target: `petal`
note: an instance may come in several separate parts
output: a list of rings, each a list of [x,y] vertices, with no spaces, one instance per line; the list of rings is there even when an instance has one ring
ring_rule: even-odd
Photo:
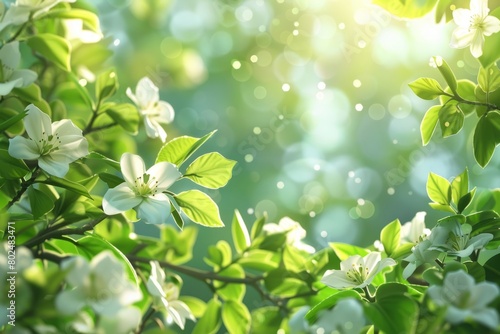
[[[330,270],[326,271],[321,280],[321,282],[330,287],[337,289],[347,288],[351,287],[355,287],[359,284],[357,282],[353,282],[352,280],[348,278],[345,271],[337,270]]]
[[[454,21],[457,25],[461,27],[468,28],[470,25],[471,16],[472,16],[471,10],[466,9],[462,8],[459,8],[455,10],[454,9],[452,13]]]
[[[140,156],[128,153],[124,153],[120,160],[121,169],[124,179],[132,188],[135,184],[135,182],[138,177],[142,177],[145,173],[146,169],[145,164],[143,160]]]
[[[476,249],[483,248],[489,241],[493,239],[493,235],[489,233],[482,233],[473,237],[468,241],[467,245],[473,245],[475,250]]]
[[[484,38],[481,32],[477,30],[473,37],[473,40],[471,41],[470,48],[471,53],[475,58],[479,58],[483,54],[482,49],[484,42]]]
[[[163,194],[157,194],[147,198],[138,206],[137,211],[137,217],[147,223],[156,224],[160,224],[166,222],[171,213],[170,202],[167,196]]]
[[[182,329],[184,329],[185,323],[187,318],[193,320],[195,320],[194,316],[192,315],[191,311],[187,305],[184,302],[176,300],[170,302],[170,307],[166,308],[169,314],[177,325]]]
[[[11,156],[15,158],[21,159],[34,160],[39,158],[40,156],[38,148],[34,141],[20,136],[17,136],[9,140],[9,146],[8,151]]]
[[[158,88],[154,84],[148,77],[143,77],[138,83],[136,89],[135,95],[137,100],[140,107],[146,109],[155,104],[159,101],[159,92]]]
[[[80,256],[76,256],[61,262],[61,270],[64,271],[68,270],[65,279],[70,285],[74,287],[83,285],[87,278],[90,273],[90,266],[86,259]]]
[[[3,45],[0,49],[0,59],[4,67],[7,67],[13,71],[18,68],[20,62],[21,56],[19,49],[19,41],[14,41]],[[7,80],[10,76],[6,78]]]
[[[102,251],[96,256],[91,260],[90,267],[93,273],[98,276],[111,277],[118,277],[125,276],[123,265],[116,258],[111,251]]]
[[[127,88],[126,93],[127,96],[133,101],[136,106],[140,105],[139,104],[139,103],[136,97],[133,93],[131,89],[129,88]]]
[[[39,167],[49,174],[59,177],[64,177],[67,173],[69,169],[69,163],[66,161],[62,161],[53,157],[49,155],[44,155],[46,156],[41,156],[38,160]]]
[[[416,263],[410,263],[404,268],[403,272],[403,276],[406,280],[407,279],[413,274],[417,267]]]
[[[108,215],[112,215],[124,212],[133,208],[140,204],[143,200],[143,198],[136,195],[133,190],[129,188],[128,184],[124,182],[116,187],[108,190],[105,194],[102,201],[103,211]]]
[[[361,262],[362,264],[362,257],[359,255],[353,255],[348,258],[340,263],[340,268],[342,271],[346,271],[351,269],[355,266],[358,266]]]
[[[156,114],[155,118],[157,122],[166,124],[171,123],[174,119],[175,113],[173,107],[168,103],[164,101],[159,101],[156,107],[157,116]]]
[[[483,26],[482,24],[483,29],[483,33],[485,36],[489,36],[500,31],[500,21],[497,17],[491,16],[487,16],[483,21]]]
[[[150,117],[146,116],[145,118],[144,116],[144,124],[147,135],[150,138],[156,138],[160,136],[162,130],[166,139],[166,134],[161,125],[153,119]]]
[[[66,136],[63,138],[61,138],[61,144],[58,148],[58,150],[50,154],[55,158],[58,156],[65,157],[69,163],[77,160],[88,155],[89,154],[88,147],[88,142],[85,137],[79,136]]]
[[[150,276],[146,284],[147,289],[150,294],[155,297],[166,297],[166,296],[165,292],[164,292],[161,284],[155,279],[151,276]]]
[[[469,318],[471,314],[470,310],[466,309],[461,309],[456,307],[452,305],[448,305],[446,312],[446,317],[445,315],[446,320],[452,324],[458,324],[463,322],[468,318]]]
[[[471,0],[470,3],[470,8],[471,14],[478,14],[482,17],[484,17],[488,15],[489,11],[488,4],[488,0]]]
[[[132,331],[139,325],[141,318],[141,313],[138,308],[134,307],[129,307],[121,310],[113,317],[106,316],[102,316],[99,322],[99,328],[105,333],[115,333],[119,334],[124,333],[128,333]]]
[[[367,268],[371,276],[371,274],[375,271],[379,272],[377,271],[379,270],[375,270],[381,260],[381,254],[378,252],[372,252],[368,254],[363,258],[364,263],[363,267]]]
[[[72,290],[60,292],[56,297],[55,304],[57,309],[63,314],[72,314],[76,313],[82,309],[86,305],[86,301],[84,291],[79,287]]]
[[[21,84],[19,87],[26,87],[33,83],[37,78],[37,73],[33,71],[25,69],[21,69],[13,72],[11,77],[10,80],[22,79]]]
[[[472,288],[470,292],[470,296],[467,304],[471,307],[476,308],[480,308],[485,307],[499,295],[499,289],[497,285],[484,281],[479,283]]]
[[[475,32],[477,30],[473,29],[469,30],[470,29],[459,27],[458,27],[453,31],[452,36],[452,38],[450,42],[450,46],[453,48],[464,48],[471,44],[474,38]]]
[[[24,119],[24,125],[27,133],[29,137],[36,141],[47,138],[47,136],[52,135],[52,126],[50,117],[44,113],[38,108],[32,104],[31,104],[26,107],[28,112],[26,117]]]
[[[0,96],[4,96],[9,94],[12,90],[12,89],[16,87],[20,87],[22,84],[22,79],[19,78],[17,79],[2,83],[0,83]]]
[[[181,177],[181,173],[180,173],[175,165],[171,163],[167,162],[161,162],[154,165],[145,172],[156,179],[154,180],[158,182],[157,188],[160,193],[167,189],[177,180]]]
[[[494,309],[490,308],[485,308],[471,314],[471,318],[484,325],[494,330],[499,326],[499,318],[498,314]]]
[[[63,120],[52,123],[52,133],[55,134],[57,133],[61,138],[61,139],[67,136],[82,136],[82,130],[75,126],[73,122],[71,120],[65,119]]]

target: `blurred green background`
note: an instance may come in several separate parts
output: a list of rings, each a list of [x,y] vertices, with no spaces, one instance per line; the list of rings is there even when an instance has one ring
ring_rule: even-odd
[[[217,133],[207,144],[206,151],[216,150],[238,162],[233,178],[224,189],[208,192],[220,206],[222,220],[229,226],[234,209],[239,209],[248,224],[266,212],[271,222],[287,215],[300,222],[308,231],[308,241],[319,248],[334,240],[366,246],[374,242],[384,225],[398,217],[403,223],[412,219],[417,211],[428,211],[426,222],[432,227],[443,214],[430,211],[425,186],[429,171],[450,178],[458,174],[467,166],[471,173],[471,183],[481,188],[498,183],[499,154],[494,156],[489,168],[483,171],[473,160],[470,142],[464,131],[446,140],[440,139],[439,131],[428,146],[422,148],[419,130],[420,121],[432,102],[419,100],[406,85],[422,75],[440,79],[438,71],[428,65],[430,56],[442,55],[460,78],[474,79],[478,64],[468,50],[455,50],[448,47],[454,22],[435,24],[433,14],[415,21],[400,21],[365,0],[342,1],[328,0],[95,0],[104,33],[114,54],[109,64],[117,66],[121,84],[120,95],[124,102],[128,100],[124,92],[144,76],[148,76],[160,87],[162,99],[172,104],[176,112],[175,121],[166,127],[170,139],[180,135],[201,136],[215,129]],[[115,142],[116,159],[124,149],[137,149],[151,165],[162,143],[146,139],[142,130],[140,136]],[[230,236],[230,228],[216,230],[202,229],[197,246],[200,263],[208,244]],[[139,224],[138,228],[146,231],[152,227]]]

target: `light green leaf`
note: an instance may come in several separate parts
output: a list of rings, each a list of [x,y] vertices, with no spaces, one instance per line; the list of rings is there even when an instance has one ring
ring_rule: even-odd
[[[249,311],[247,307],[241,302],[230,300],[225,302],[222,308],[222,319],[226,328],[229,333],[234,334],[244,334],[249,333],[250,329],[251,320],[251,316]]]
[[[198,321],[191,334],[216,334],[219,329],[221,325],[221,302],[215,298],[208,302],[206,310],[203,316]]]
[[[457,91],[458,85],[457,79],[456,78],[453,72],[447,62],[443,59],[440,59],[441,63],[438,65],[438,69],[447,83],[449,87],[453,94],[454,96],[459,95]]]
[[[26,110],[22,111],[23,112],[18,113],[12,109],[2,108],[2,115],[0,115],[0,118],[3,119],[4,114],[10,114],[14,115],[1,123],[0,124],[0,132],[4,132],[5,131],[20,121],[26,116],[27,112]]]
[[[86,187],[76,182],[54,176],[50,176],[50,177],[44,180],[41,180],[38,182],[51,185],[63,188],[71,191],[75,193],[86,197],[90,199],[92,199],[92,198],[88,191]]]
[[[496,111],[491,111],[488,113],[483,115],[479,120],[474,131],[473,144],[475,158],[479,165],[484,168],[488,164],[492,157],[496,147],[500,142],[500,114]]]
[[[500,54],[498,51],[498,45],[500,45],[500,33],[495,33],[490,36],[485,37],[485,40],[483,48],[483,55],[480,57],[478,59],[483,67],[486,68],[495,63],[500,58]],[[489,13],[489,15],[500,19],[500,7],[499,7]]]
[[[237,262],[244,268],[252,269],[265,272],[278,268],[280,260],[279,254],[274,252],[265,250],[257,249],[253,249],[244,254],[245,255]]]
[[[114,69],[109,69],[98,75],[96,82],[95,89],[95,94],[98,101],[102,101],[115,94],[115,93],[118,88],[118,82],[116,73]],[[126,105],[128,104],[123,104]]]
[[[306,314],[305,319],[310,324],[315,323],[318,318],[318,315],[321,311],[330,309],[336,305],[339,300],[346,298],[354,298],[358,300],[362,299],[361,295],[355,290],[345,290],[334,294],[323,300],[311,308],[311,310]]]
[[[53,63],[62,69],[69,72],[71,70],[70,63],[70,54],[71,46],[67,40],[57,35],[46,33],[42,33],[40,34],[36,34],[30,37],[25,42],[31,47],[33,51],[37,52],[45,58]]]
[[[206,312],[207,304],[200,299],[192,296],[181,295],[183,296],[179,296],[179,300],[183,302],[188,306],[192,313],[196,318],[198,318],[202,317],[205,312]]]
[[[478,81],[479,86],[485,93],[492,92],[500,88],[500,69],[495,65],[497,64],[493,64],[486,68],[481,67],[479,70]]]
[[[99,153],[95,152],[91,152],[83,159],[88,159],[97,160],[103,162],[107,165],[113,168],[118,171],[121,171],[120,163],[117,161],[111,159]]]
[[[34,220],[48,213],[54,208],[54,204],[51,198],[44,193],[44,192],[34,188],[30,187],[28,190],[28,196],[32,213]]]
[[[396,219],[384,227],[381,232],[380,237],[382,243],[384,247],[385,253],[390,257],[398,247],[400,242],[400,233],[401,227],[400,220]]]
[[[199,157],[189,165],[184,176],[185,177],[204,187],[212,189],[217,189],[226,185],[231,178],[232,174],[232,170],[237,161],[227,159],[217,152],[213,152],[211,153],[205,154]]]
[[[231,300],[242,301],[246,291],[246,285],[242,283],[228,283],[220,281],[214,280],[214,286],[217,290],[217,294],[226,301]],[[245,278],[245,272],[239,264],[232,264],[232,265],[224,269],[218,273],[219,276],[226,277],[241,279]]]
[[[197,138],[186,136],[178,137],[170,141],[163,146],[160,150],[158,154],[156,159],[156,163],[162,162],[164,161],[172,163],[179,167],[200,147],[216,132],[214,130],[201,138]]]
[[[437,0],[408,1],[394,0],[373,0],[372,2],[388,11],[392,14],[401,18],[416,18],[421,17],[430,12],[433,8],[437,2]],[[387,21],[390,17],[386,19]]]
[[[460,199],[461,198],[468,193],[469,183],[468,173],[468,169],[466,168],[461,174],[455,177],[451,183],[452,199],[454,203],[458,204],[458,203]]]
[[[23,177],[31,171],[29,169],[23,160],[16,159],[10,156],[7,150],[0,149],[0,176],[7,179],[19,179]]]
[[[24,87],[14,88],[12,92],[14,94],[20,98],[21,99],[29,103],[33,103],[41,100],[42,99],[40,87],[34,83],[26,87]]]
[[[87,10],[79,9],[57,9],[49,12],[47,16],[56,18],[71,19],[80,19],[84,22],[85,26],[95,32],[99,32],[100,30],[99,18],[96,14]]]
[[[464,115],[461,110],[457,106],[457,102],[451,101],[441,107],[439,111],[439,120],[443,138],[444,137],[448,137],[453,135],[457,133],[462,129],[464,122]]]
[[[139,126],[140,119],[139,114],[135,106],[128,103],[124,103],[111,106],[105,111],[111,118],[126,131],[132,134],[137,134]]]
[[[449,181],[442,177],[438,175],[431,172],[428,177],[426,189],[427,189],[427,193],[430,199],[434,202],[445,205],[449,205],[451,198],[451,186]]]
[[[116,175],[104,172],[98,174],[99,178],[108,185],[109,188],[113,188],[119,185],[124,182],[125,182],[124,179],[117,176]]]
[[[432,137],[435,131],[439,118],[439,112],[441,108],[440,104],[429,108],[425,114],[420,126],[420,130],[422,139],[423,146],[427,145]]]
[[[437,80],[430,78],[420,78],[410,83],[409,82],[409,86],[416,95],[421,98],[427,100],[431,100],[435,99],[444,94],[444,90],[441,87]]]
[[[259,308],[252,311],[252,321],[251,332],[252,334],[277,333],[280,328],[281,323],[283,318],[278,307],[274,306],[268,306]]]
[[[332,247],[335,253],[340,260],[343,261],[350,257],[351,256],[355,255],[359,255],[363,257],[367,255],[369,252],[368,250],[357,246],[348,244],[340,243],[329,243],[330,247]]]
[[[249,248],[251,243],[249,233],[246,225],[239,211],[235,210],[232,222],[232,237],[233,241],[236,251],[240,254]]]
[[[224,225],[220,218],[218,205],[207,195],[199,190],[189,190],[174,196],[174,198],[185,215],[195,223],[209,227],[223,227]]]

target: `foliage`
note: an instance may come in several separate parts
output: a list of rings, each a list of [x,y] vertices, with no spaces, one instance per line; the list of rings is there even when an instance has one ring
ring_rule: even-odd
[[[430,230],[425,228],[424,213],[418,213],[413,221],[403,225],[396,219],[382,229],[379,240],[367,248],[335,242],[318,251],[303,241],[307,234],[300,224],[287,217],[269,224],[265,216],[249,224],[236,209],[230,226],[232,241],[221,240],[209,246],[202,258],[210,269],[203,270],[185,264],[195,256],[193,250],[199,231],[211,227],[224,227],[216,202],[209,196],[209,190],[222,188],[230,181],[235,162],[215,152],[201,154],[197,151],[215,134],[215,130],[200,138],[181,136],[168,140],[164,126],[174,118],[173,107],[161,99],[152,79],[141,78],[134,93],[126,89],[132,104],[119,100],[119,73],[104,62],[97,64],[79,54],[93,54],[104,61],[109,56],[108,41],[102,38],[98,17],[83,1],[56,0],[36,2],[18,1],[0,10],[1,60],[0,87],[0,194],[1,280],[6,283],[0,296],[3,332],[148,333],[172,332],[194,321],[192,333],[246,333],[371,332],[398,333],[495,332],[500,330],[498,310],[500,274],[498,268],[500,239],[498,190],[484,191],[476,197],[476,188],[470,188],[468,167],[451,181],[431,172],[426,186],[431,208],[449,213]],[[470,48],[481,64],[476,82],[457,78],[445,60],[437,56],[430,61],[439,72],[446,85],[433,78],[419,78],[408,85],[419,98],[440,101],[429,109],[421,122],[422,143],[428,145],[438,128],[444,138],[454,135],[463,129],[466,117],[476,121],[472,144],[477,164],[486,168],[500,140],[500,71],[496,63],[500,56],[494,18],[500,16],[500,7],[481,14],[482,20],[490,16],[493,30],[476,29],[484,43]],[[408,19],[422,16],[435,8],[437,21],[454,16],[450,6],[467,7],[462,1],[376,1],[393,14]],[[108,141],[140,133],[163,143],[151,165],[142,157],[124,149],[118,162],[109,152]],[[183,280],[189,277],[205,284],[212,295],[205,301],[182,290]],[[154,236],[139,235],[134,227],[138,223],[155,224],[158,233]],[[251,289],[259,295],[263,303],[250,305],[246,298]],[[72,31],[67,20],[78,20],[80,30]],[[177,192],[177,183],[189,183],[189,189]],[[486,2],[472,0],[472,6]]]

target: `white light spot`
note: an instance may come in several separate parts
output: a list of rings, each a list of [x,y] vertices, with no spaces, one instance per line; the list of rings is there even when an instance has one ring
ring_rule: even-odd
[[[317,215],[316,214],[314,211],[310,211],[312,212],[309,212],[309,216],[312,218],[313,218]]]
[[[396,139],[394,139],[393,142],[393,144],[396,144],[394,145],[398,144],[398,140]]]
[[[299,31],[296,29],[294,29],[292,33],[294,36],[298,36],[299,35]]]
[[[254,127],[253,132],[254,134],[259,135],[261,132],[261,128],[259,127]]]
[[[285,92],[291,91],[290,90],[290,85],[288,83],[284,83],[282,86],[282,90]]]
[[[365,204],[365,200],[361,198],[357,200],[357,204],[361,206],[363,206]]]
[[[326,238],[328,236],[328,232],[323,230],[323,231],[320,232],[321,237]]]
[[[349,177],[351,178],[355,176],[355,172],[353,171],[349,171],[348,174]]]
[[[253,63],[256,63],[258,61],[258,57],[257,55],[253,55],[250,57],[250,61]]]
[[[284,182],[280,181],[278,182],[277,183],[277,188],[279,189],[283,189],[285,185]]]
[[[363,105],[360,103],[359,103],[355,105],[355,110],[358,111],[362,111],[363,109]]]
[[[82,79],[79,80],[80,85],[82,86],[86,86],[88,82],[87,81],[87,80],[82,78]]]
[[[346,26],[345,27],[345,23],[340,23],[339,22],[338,27],[340,30],[344,30]]]
[[[387,193],[390,195],[394,195],[395,193],[395,189],[391,187],[387,189]]]
[[[244,158],[247,163],[249,163],[253,161],[254,159],[253,155],[252,154],[248,154],[244,156],[246,157]]]
[[[361,178],[357,177],[359,178],[355,178],[354,182],[358,184],[361,183],[362,179],[361,181]]]
[[[324,82],[319,82],[317,86],[318,89],[320,90],[324,90],[326,87],[326,83]]]
[[[364,40],[360,40],[358,43],[358,47],[361,48],[365,48],[367,44]]]
[[[233,60],[232,66],[235,70],[236,68],[236,70],[241,68],[241,62],[237,60],[235,60],[234,62]]]
[[[254,209],[252,208],[248,208],[247,211],[248,214],[251,215],[254,213]]]
[[[322,168],[321,167],[319,164],[315,164],[313,168],[314,168],[315,171],[318,171]]]
[[[113,42],[113,44],[115,47],[119,45],[120,45],[121,42],[120,39],[115,39]]]
[[[355,79],[353,82],[353,86],[356,88],[362,87],[361,86],[362,84],[360,80],[359,79]]]

